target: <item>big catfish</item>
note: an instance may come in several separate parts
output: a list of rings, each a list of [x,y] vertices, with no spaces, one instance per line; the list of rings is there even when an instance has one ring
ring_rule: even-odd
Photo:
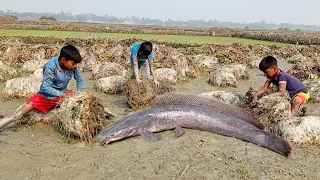
[[[288,157],[292,150],[288,142],[281,138],[268,132],[264,131],[255,124],[250,121],[243,120],[244,116],[240,118],[230,113],[225,113],[226,109],[222,111],[209,106],[199,105],[202,103],[192,103],[192,102],[180,104],[174,104],[167,102],[165,103],[155,103],[152,107],[142,110],[123,118],[123,119],[112,125],[103,129],[97,136],[97,138],[100,143],[104,147],[111,142],[118,141],[126,138],[140,135],[149,141],[156,141],[160,139],[160,135],[156,133],[166,130],[174,130],[177,138],[178,137],[184,134],[183,128],[193,129],[211,132],[226,136],[232,137],[256,144],[257,145],[268,149]]]

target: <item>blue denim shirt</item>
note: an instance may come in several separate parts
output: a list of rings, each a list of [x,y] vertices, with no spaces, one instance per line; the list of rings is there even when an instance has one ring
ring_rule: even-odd
[[[75,79],[77,84],[77,90],[83,90],[84,88],[84,80],[80,72],[77,67],[73,69],[69,70],[68,68],[64,73],[62,70],[58,62],[58,56],[51,58],[45,65],[43,69],[43,80],[40,89],[39,93],[44,97],[48,99],[54,99],[63,95],[63,94],[67,89],[68,84],[73,75]]]
[[[130,60],[131,64],[133,64],[133,55],[137,56],[139,62],[144,62],[148,60],[153,60],[154,58],[154,54],[152,53],[147,57],[149,58],[145,58],[141,56],[138,54],[140,47],[142,43],[138,42],[136,43],[131,47]]]

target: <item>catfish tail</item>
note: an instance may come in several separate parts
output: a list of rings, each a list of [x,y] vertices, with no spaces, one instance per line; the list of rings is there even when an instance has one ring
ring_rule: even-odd
[[[280,137],[274,135],[268,132],[265,132],[265,144],[261,146],[276,152],[285,156],[289,156],[291,154],[292,150],[292,149],[289,143]]]

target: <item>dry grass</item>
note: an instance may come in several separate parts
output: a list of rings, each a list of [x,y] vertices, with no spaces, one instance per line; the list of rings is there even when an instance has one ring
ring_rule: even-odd
[[[174,90],[170,83],[162,82],[161,81],[159,87],[156,87],[153,82],[153,80],[150,80],[144,79],[142,85],[139,85],[135,80],[131,79],[125,83],[125,91],[128,102],[131,108],[135,110],[144,108],[150,106],[151,100],[157,95],[172,91]]]

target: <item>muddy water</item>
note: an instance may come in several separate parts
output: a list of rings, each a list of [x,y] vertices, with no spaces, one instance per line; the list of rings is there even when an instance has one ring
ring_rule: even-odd
[[[287,158],[255,145],[232,138],[222,136],[207,132],[187,129],[185,135],[176,139],[173,132],[169,131],[160,133],[162,137],[160,141],[153,143],[148,142],[141,137],[136,137],[110,144],[104,149],[97,144],[89,146],[82,142],[65,143],[64,139],[59,135],[54,127],[50,127],[40,124],[30,126],[14,126],[0,133],[0,179],[112,179],[242,179],[319,179],[320,149],[316,147],[301,147],[293,146],[293,155]],[[217,90],[226,90],[241,95],[251,86],[257,89],[265,83],[265,77],[257,70],[250,70],[250,80],[238,81],[239,88],[216,88],[207,84],[208,77],[202,77],[176,86],[177,91],[188,93],[199,93]],[[93,87],[94,81],[89,80],[91,74],[84,74],[86,81],[86,90],[98,95],[109,109],[119,115],[114,121],[129,113],[130,111],[123,95],[106,95],[95,92]],[[1,100],[0,114],[10,113],[23,102],[22,100],[14,101],[5,101]],[[318,114],[319,104],[307,104],[310,113]],[[281,61],[283,69],[289,68],[289,64]],[[76,82],[72,82],[70,88],[74,88]]]

